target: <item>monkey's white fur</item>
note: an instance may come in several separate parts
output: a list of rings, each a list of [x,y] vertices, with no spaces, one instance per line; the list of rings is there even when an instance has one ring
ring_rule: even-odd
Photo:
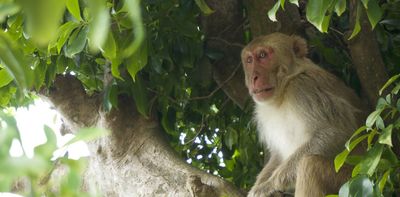
[[[306,129],[305,121],[302,118],[299,113],[295,111],[296,108],[286,103],[278,106],[274,103],[268,102],[256,102],[255,111],[256,119],[258,127],[259,137],[260,141],[265,145],[267,145],[268,149],[272,152],[278,153],[278,154],[282,160],[286,159],[298,149],[303,144],[310,140],[311,134]]]

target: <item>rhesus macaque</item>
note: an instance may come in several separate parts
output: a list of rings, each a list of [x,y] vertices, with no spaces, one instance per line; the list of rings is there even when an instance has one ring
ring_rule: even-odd
[[[340,187],[350,175],[349,169],[344,169],[335,174],[333,159],[343,149],[345,143],[360,124],[363,117],[359,100],[356,94],[341,81],[333,75],[319,67],[306,57],[307,47],[305,40],[297,36],[290,36],[278,33],[268,35],[256,38],[243,49],[241,57],[245,73],[245,81],[250,94],[255,102],[255,119],[257,124],[260,141],[270,150],[270,159],[258,176],[255,184],[247,195],[251,197],[279,195],[282,191],[295,191],[295,197],[320,197],[329,194],[337,193]]]

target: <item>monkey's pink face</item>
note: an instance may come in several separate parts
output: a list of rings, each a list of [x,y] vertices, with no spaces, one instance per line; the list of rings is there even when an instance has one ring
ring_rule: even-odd
[[[274,54],[273,48],[259,46],[254,48],[246,49],[242,52],[242,61],[246,77],[246,84],[249,90],[250,95],[252,96],[255,101],[261,102],[273,97],[276,83],[272,73],[273,65],[272,58]]]

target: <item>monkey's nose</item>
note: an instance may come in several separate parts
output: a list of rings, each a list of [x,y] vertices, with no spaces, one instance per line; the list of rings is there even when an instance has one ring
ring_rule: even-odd
[[[258,77],[259,76],[255,75],[253,77],[253,84],[255,84],[258,79]]]

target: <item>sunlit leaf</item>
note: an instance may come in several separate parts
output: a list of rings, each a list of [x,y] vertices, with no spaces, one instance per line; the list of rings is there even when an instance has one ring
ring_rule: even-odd
[[[111,31],[110,31],[107,38],[102,51],[103,51],[103,56],[109,60],[111,61],[112,60],[115,58],[116,58],[117,48],[115,40]]]
[[[280,6],[280,1],[277,1],[273,7],[268,11],[268,16],[270,20],[275,22],[276,20],[277,22],[276,15],[276,14]]]
[[[57,52],[60,53],[62,48],[69,37],[72,31],[76,29],[79,25],[78,23],[71,21],[70,21],[60,26],[60,27],[58,31],[59,32],[59,36],[56,43],[57,48]]]
[[[47,142],[44,144],[37,146],[34,150],[35,156],[42,157],[47,159],[50,160],[53,155],[53,153],[56,149],[57,147],[57,140],[54,132],[51,128],[46,125],[44,127],[44,131],[46,136]]]
[[[82,128],[76,133],[75,137],[66,143],[63,147],[67,146],[79,141],[83,141],[88,142],[105,136],[109,134],[109,132],[107,129],[101,128]]]
[[[392,143],[392,134],[393,126],[392,124],[382,130],[382,134],[379,137],[378,141],[379,143],[388,145],[392,147],[393,146]]]
[[[383,192],[383,190],[389,177],[391,170],[387,170],[382,176],[382,177],[379,182],[378,185],[381,192]]]
[[[298,0],[289,0],[289,2],[296,5],[297,6],[299,6]]]
[[[119,79],[123,80],[123,79],[120,74],[119,67],[122,62],[123,61],[119,58],[115,58],[111,60],[111,72],[113,76]]]
[[[334,161],[335,171],[338,172],[341,167],[342,167],[346,160],[346,159],[350,152],[349,151],[345,149],[344,151],[343,151],[335,157]]]
[[[106,1],[104,0],[90,0],[90,6],[91,21],[89,25],[89,29],[90,29],[88,36],[89,40],[89,46],[92,52],[97,52],[97,50],[102,49],[105,42],[107,38],[109,29],[110,21],[110,17],[109,10],[106,6]]]
[[[285,1],[286,0],[278,0],[280,1],[280,5],[282,9],[284,9]]]
[[[13,79],[13,77],[5,70],[7,69],[1,69],[0,72],[0,88],[5,86],[9,84]]]
[[[389,79],[379,91],[379,94],[382,95],[382,92],[389,86],[394,82],[400,77],[400,74],[398,74],[394,76]]]
[[[369,1],[371,0],[361,0],[361,2],[362,2],[364,7],[367,9],[368,9]],[[374,1],[376,0],[372,0],[370,1]]]
[[[10,15],[16,14],[20,9],[20,8],[17,4],[9,2],[3,2],[1,3],[0,4],[0,23],[4,22],[5,18]]]
[[[210,8],[205,1],[206,0],[195,0],[195,2],[196,4],[205,15],[209,15],[215,12],[215,11]]]
[[[68,10],[76,19],[80,21],[82,20],[80,12],[79,0],[66,0],[66,6]]]
[[[33,78],[34,78],[32,69],[29,66],[26,59],[18,45],[4,32],[0,30],[0,59],[3,64],[2,64],[8,72],[15,80],[19,87],[23,90],[32,86],[33,82]]]
[[[65,8],[65,0],[34,0],[36,1],[28,0],[22,0],[22,7],[26,15],[27,32],[37,44],[41,45],[45,45],[54,38],[57,32],[57,29],[61,21]]]
[[[380,114],[383,110],[384,109],[380,109],[378,110],[377,110],[373,112],[367,117],[366,122],[366,126],[370,128],[374,125],[377,119],[380,115]]]
[[[338,0],[338,1],[335,6],[335,13],[339,16],[341,16],[344,12],[346,9],[346,5],[347,7],[346,2],[347,4],[346,0]]]

